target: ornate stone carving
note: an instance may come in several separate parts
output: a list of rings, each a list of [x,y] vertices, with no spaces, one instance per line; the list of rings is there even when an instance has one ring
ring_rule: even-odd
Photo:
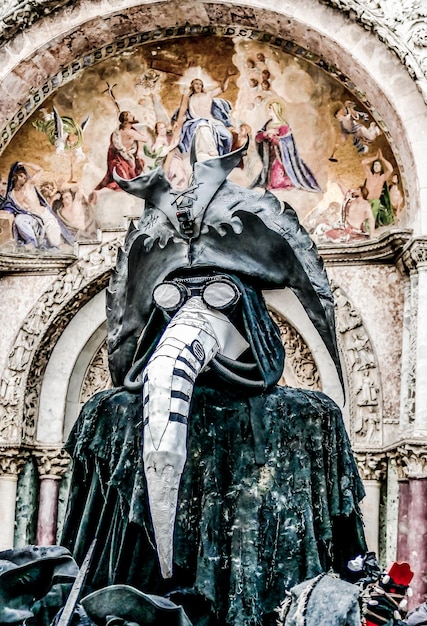
[[[320,390],[321,386],[319,374],[314,358],[309,348],[299,333],[284,319],[275,313],[271,312],[273,318],[279,327],[283,344],[285,348],[286,354],[285,370],[279,384],[315,390]]]
[[[112,387],[112,381],[109,373],[107,347],[106,341],[104,341],[93,358],[88,367],[83,381],[81,394],[80,397],[80,402],[83,403],[87,401],[93,395],[98,392]]]
[[[348,376],[350,413],[350,435],[353,442],[357,444],[382,445],[383,439],[383,423],[387,420],[383,420],[382,410],[380,377],[376,359],[369,336],[363,324],[362,318],[341,287],[332,282],[332,287],[335,301],[337,329]],[[390,422],[398,420],[389,419]]]
[[[51,352],[63,330],[80,307],[104,287],[108,278],[108,272],[114,264],[120,240],[114,240],[94,246],[88,245],[81,258],[58,275],[50,287],[39,299],[23,323],[19,331],[0,384],[0,444],[19,444],[23,441],[31,442],[34,436],[40,388],[45,368]]]
[[[28,451],[15,447],[6,447],[0,446],[0,475],[18,476],[22,469],[29,454]]]
[[[416,395],[417,383],[416,379],[417,359],[417,347],[419,340],[418,334],[419,286],[419,273],[427,271],[427,238],[423,237],[419,237],[411,241],[404,250],[401,258],[400,269],[402,273],[408,277],[409,283],[406,290],[406,297],[409,301],[407,318],[409,318],[408,329],[409,334],[408,345],[405,364],[407,368],[406,379],[403,380],[404,406],[404,414],[405,420],[410,424],[414,422],[416,409]]]
[[[322,2],[345,12],[358,21],[366,28],[371,29],[398,57],[416,83],[418,88],[427,103],[427,51],[426,42],[427,10],[424,0],[324,0]]]
[[[427,266],[427,238],[417,238],[412,240],[404,250],[402,256],[402,262],[404,270],[409,273],[419,270],[423,266]]]
[[[407,394],[404,403],[404,413],[409,423],[413,422],[415,418],[416,400],[416,365],[417,345],[418,307],[418,275],[412,274],[410,280],[410,291],[409,295],[410,301],[409,324],[409,338],[407,388],[403,391]]]
[[[47,477],[60,479],[67,471],[71,461],[71,458],[65,450],[55,447],[57,448],[37,449],[32,450],[32,454],[36,460],[38,472],[40,477]]]
[[[427,478],[427,448],[425,445],[412,443],[407,443],[399,447],[397,451],[401,458],[404,472],[408,478]]]
[[[61,7],[72,3],[72,0],[3,0],[0,9],[0,43],[9,39],[35,22],[40,18],[47,15]]]
[[[370,480],[383,481],[385,478],[387,470],[387,459],[385,455],[380,453],[364,452],[360,452],[356,451],[355,454],[356,463],[358,467],[360,475],[363,480]]]
[[[388,452],[387,455],[390,465],[395,469],[399,481],[407,479],[406,467],[399,451],[393,450],[395,451]]]

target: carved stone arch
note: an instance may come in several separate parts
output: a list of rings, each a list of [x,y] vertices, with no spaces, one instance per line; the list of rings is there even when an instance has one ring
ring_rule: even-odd
[[[345,367],[345,377],[347,385],[347,401],[350,418],[349,423],[349,435],[352,442],[356,447],[381,447],[384,442],[384,426],[381,379],[378,362],[369,333],[364,323],[362,316],[341,286],[332,281],[332,287],[335,303],[337,334],[339,348]]]
[[[364,28],[372,30],[399,58],[415,81],[427,102],[426,59],[427,55],[425,14],[421,7],[411,2],[398,2],[393,0],[385,5],[357,0],[325,0],[321,3],[348,15],[350,19],[363,24]],[[83,13],[83,2],[72,0],[32,0],[30,5],[19,0],[9,0],[1,12],[0,23],[0,42],[5,43],[48,16],[51,23],[63,14],[68,16],[73,5],[77,5]],[[251,9],[240,2],[236,3],[232,2],[231,10],[236,18],[252,18]],[[133,3],[124,0],[108,3],[107,11],[130,9]],[[102,7],[99,3],[94,9],[98,14],[102,15]],[[274,3],[265,2],[267,6]]]
[[[4,371],[0,393],[0,445],[32,444],[35,438],[41,388],[45,372],[51,353],[64,330],[70,323],[78,311],[106,286],[121,240],[115,240],[93,246],[89,252],[58,274],[49,288],[37,301],[22,324],[17,334]]]

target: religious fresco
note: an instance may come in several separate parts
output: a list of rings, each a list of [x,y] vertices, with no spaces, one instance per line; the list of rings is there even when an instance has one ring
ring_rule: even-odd
[[[405,226],[405,202],[400,171],[384,129],[363,101],[323,68],[301,57],[258,41],[208,36],[176,39],[148,44],[127,51],[87,68],[78,77],[59,88],[21,128],[0,157],[2,207],[0,211],[0,251],[19,253],[39,251],[50,254],[72,252],[74,241],[94,241],[98,229],[126,227],[126,219],[140,216],[142,201],[122,191],[113,177],[113,172],[126,179],[148,174],[160,164],[177,193],[191,185],[192,162],[225,154],[249,142],[248,152],[228,177],[242,187],[266,189],[295,208],[301,222],[318,244],[343,245],[375,238],[391,226]]]

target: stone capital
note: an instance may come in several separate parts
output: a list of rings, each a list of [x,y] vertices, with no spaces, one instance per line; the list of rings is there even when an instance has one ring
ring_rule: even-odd
[[[394,450],[387,453],[387,456],[389,460],[390,466],[393,467],[396,472],[398,481],[407,480],[406,466],[405,465],[403,459],[399,450]]]
[[[61,479],[68,469],[71,459],[68,453],[63,448],[46,448],[42,449],[36,449],[32,450],[32,454],[36,461],[38,472],[41,479],[47,477],[55,479]]]
[[[406,272],[409,273],[422,270],[427,271],[427,238],[421,237],[412,240],[405,249],[402,255],[401,260],[403,266]]]
[[[401,470],[404,476],[410,479],[413,478],[427,478],[427,446],[422,444],[407,443],[397,448],[397,454],[400,458],[400,462],[396,462],[396,468],[401,463]]]
[[[354,455],[359,472],[362,480],[368,480],[383,481],[385,477],[387,469],[387,461],[386,456],[382,453],[369,452],[355,451]]]
[[[27,451],[21,449],[16,447],[0,447],[0,476],[9,476],[18,477],[29,455]]]

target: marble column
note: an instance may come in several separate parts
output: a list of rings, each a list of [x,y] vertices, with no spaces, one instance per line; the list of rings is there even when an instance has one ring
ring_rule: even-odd
[[[409,562],[408,538],[409,530],[409,514],[410,488],[409,481],[407,478],[399,480],[399,490],[398,495],[399,499],[398,506],[398,524],[397,545],[397,549],[396,553],[398,562],[399,561]]]
[[[409,492],[409,482],[407,474],[407,468],[399,451],[394,451],[389,453],[389,458],[391,466],[395,469],[397,475],[398,485],[398,494],[397,527],[396,552],[396,560],[402,562],[409,562],[408,543],[409,525],[408,514],[410,493]]]
[[[40,481],[36,544],[45,546],[56,544],[56,537],[58,513],[58,499],[60,483],[70,464],[70,457],[64,450],[57,448],[50,448],[46,449],[35,449],[32,453],[36,460]]]
[[[407,518],[408,522],[407,543],[407,560],[415,574],[411,584],[414,593],[409,608],[413,608],[427,599],[427,517],[427,447],[416,443],[405,443],[398,450],[405,465],[408,482],[405,495],[407,503]]]
[[[365,526],[365,534],[368,550],[375,552],[378,557],[379,554],[379,536],[380,514],[380,495],[381,485],[385,478],[387,467],[387,463],[385,455],[380,453],[355,451],[355,458],[364,486],[366,495],[360,504]]]
[[[18,477],[28,455],[29,454],[19,448],[9,447],[1,447],[0,452],[0,550],[13,548],[14,544],[15,512],[16,505]]]

